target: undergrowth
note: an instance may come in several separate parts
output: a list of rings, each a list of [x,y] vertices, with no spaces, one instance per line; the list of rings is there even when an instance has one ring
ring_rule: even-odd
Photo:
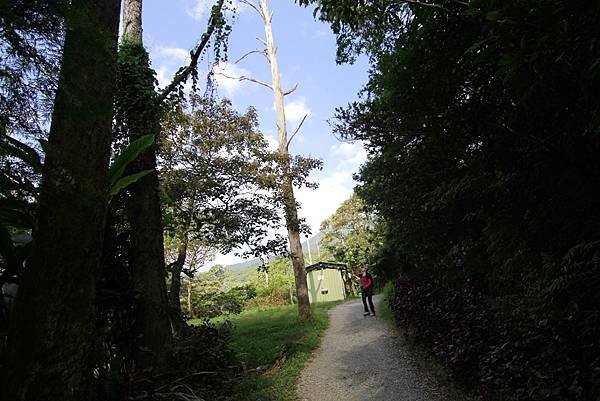
[[[395,296],[395,283],[392,281],[388,281],[383,288],[383,299],[379,308],[379,313],[381,317],[389,321],[392,325],[394,331],[399,335],[403,337],[404,343],[420,368],[430,373],[447,389],[451,399],[454,401],[476,401],[482,399],[466,389],[453,378],[451,371],[438,360],[429,350],[415,342],[405,329],[398,326],[392,308]]]
[[[302,369],[314,350],[319,346],[321,338],[329,322],[327,311],[340,302],[332,302],[312,305],[314,319],[309,322],[299,322],[296,304],[278,307],[251,309],[231,318],[231,346],[241,365],[241,371],[234,384],[228,399],[238,401],[290,401],[297,400],[296,391],[296,384]],[[223,319],[218,319],[216,324],[222,324]]]
[[[597,400],[599,395],[598,376],[597,338],[598,326],[588,326],[588,330],[576,330],[580,326],[577,313],[566,309],[571,315],[558,314],[549,312],[541,306],[536,309],[522,307],[510,313],[492,306],[488,299],[467,283],[458,289],[445,286],[435,276],[405,277],[396,280],[395,294],[391,305],[397,322],[419,346],[425,349],[451,373],[452,378],[468,388],[475,389],[484,400],[509,400],[584,401]],[[591,316],[595,310],[591,307],[579,315]]]

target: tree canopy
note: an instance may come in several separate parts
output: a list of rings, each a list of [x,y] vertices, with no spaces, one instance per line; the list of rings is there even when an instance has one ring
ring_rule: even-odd
[[[275,156],[269,151],[267,142],[257,128],[257,114],[252,108],[242,115],[233,110],[229,101],[195,98],[189,111],[180,108],[178,112],[169,114],[163,125],[164,141],[161,147],[161,178],[165,204],[165,219],[167,231],[174,233],[188,231],[192,238],[199,238],[222,252],[227,253],[241,245],[246,246],[246,253],[257,255],[281,252],[285,249],[282,238],[272,236],[281,223],[281,215],[276,207],[279,203],[274,188],[277,169]]]
[[[358,196],[354,195],[340,206],[333,215],[321,223],[321,230],[325,233],[320,243],[337,261],[344,262],[353,270],[373,265],[376,261],[376,256],[383,240],[381,223],[373,212],[366,209],[363,201]]]
[[[423,302],[425,310],[436,310],[435,300],[426,300],[432,285],[475,286],[494,306],[488,321],[498,319],[498,309],[513,315],[518,323],[507,324],[511,336],[523,329],[531,339],[538,335],[540,349],[556,350],[556,356],[536,359],[544,374],[536,378],[523,364],[520,368],[529,382],[508,384],[499,378],[494,386],[521,399],[594,399],[598,396],[597,376],[588,372],[597,369],[600,351],[592,339],[598,335],[598,274],[600,206],[600,143],[599,139],[600,47],[598,43],[600,6],[591,2],[457,1],[397,1],[359,2],[340,0],[299,0],[300,5],[316,4],[315,15],[330,23],[338,38],[338,61],[351,61],[362,52],[371,59],[371,71],[360,100],[337,110],[336,131],[342,138],[364,141],[369,157],[358,173],[357,195],[380,215],[387,225],[383,250],[396,271],[415,274],[429,271],[436,277],[412,288],[421,295],[411,298],[398,293],[399,302]],[[549,372],[553,360],[570,361],[563,380]],[[483,369],[472,361],[468,368],[480,375]],[[482,345],[498,353],[499,343]],[[442,326],[444,339],[452,327]],[[472,337],[457,337],[457,341],[470,342]],[[409,304],[403,312],[416,313]],[[560,346],[557,337],[569,342]]]

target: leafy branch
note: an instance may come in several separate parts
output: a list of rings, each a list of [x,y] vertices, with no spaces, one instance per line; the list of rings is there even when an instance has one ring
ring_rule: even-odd
[[[224,0],[218,0],[212,10],[211,16],[209,19],[207,30],[202,36],[199,43],[191,53],[191,60],[188,65],[177,73],[169,85],[159,94],[157,99],[158,103],[162,102],[174,91],[177,86],[186,81],[191,73],[196,69],[199,58],[216,29],[222,22],[221,11],[223,6]]]

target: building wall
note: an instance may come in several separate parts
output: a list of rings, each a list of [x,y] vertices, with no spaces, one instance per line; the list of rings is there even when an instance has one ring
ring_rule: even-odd
[[[323,302],[341,300],[345,299],[345,293],[344,284],[339,270],[335,269],[324,269],[320,270],[313,270],[307,274],[307,282],[310,302]]]

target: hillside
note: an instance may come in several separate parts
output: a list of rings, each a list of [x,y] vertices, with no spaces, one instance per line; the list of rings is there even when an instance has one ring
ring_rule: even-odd
[[[229,288],[237,286],[243,285],[249,282],[256,276],[258,267],[263,263],[259,257],[242,262],[225,266],[226,274],[226,282],[225,287]],[[316,262],[321,254],[318,243],[323,238],[323,233],[319,232],[309,239],[308,241],[313,262]],[[305,264],[309,266],[309,258],[307,244],[306,241],[302,244],[304,250]],[[282,256],[273,255],[266,258],[267,262],[270,262],[281,257]]]

